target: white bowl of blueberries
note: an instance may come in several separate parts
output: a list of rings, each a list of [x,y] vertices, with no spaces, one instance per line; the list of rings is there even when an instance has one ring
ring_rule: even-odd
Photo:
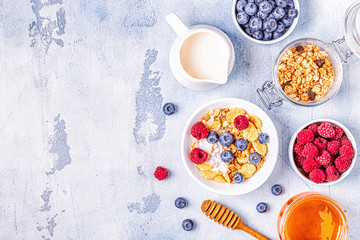
[[[300,12],[300,6],[298,0],[233,0],[233,20],[239,31],[248,39],[257,43],[264,44],[269,44],[276,43],[286,38],[293,31],[297,24]]]

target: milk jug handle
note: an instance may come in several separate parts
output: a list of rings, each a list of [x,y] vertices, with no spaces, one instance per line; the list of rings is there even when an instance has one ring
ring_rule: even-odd
[[[181,36],[185,34],[189,30],[188,28],[175,13],[171,13],[167,15],[165,19],[168,23],[173,29],[178,36]]]

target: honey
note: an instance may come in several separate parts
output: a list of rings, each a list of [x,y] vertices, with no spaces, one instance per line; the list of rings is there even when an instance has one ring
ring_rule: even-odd
[[[280,239],[285,240],[337,240],[346,239],[348,230],[346,216],[335,201],[321,194],[309,192],[307,193],[303,193],[295,196],[286,202],[279,214],[278,229]]]

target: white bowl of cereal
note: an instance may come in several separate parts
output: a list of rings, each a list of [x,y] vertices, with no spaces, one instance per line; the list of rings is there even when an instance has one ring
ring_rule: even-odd
[[[278,153],[279,144],[277,131],[272,121],[266,113],[260,108],[252,103],[241,99],[231,98],[223,98],[207,103],[196,110],[191,116],[185,126],[182,137],[181,148],[182,160],[186,169],[191,177],[198,183],[205,188],[219,194],[228,195],[238,195],[245,194],[254,190],[261,186],[270,176],[276,164]],[[217,133],[219,139],[210,144],[206,138],[214,135],[213,131]],[[248,125],[242,126],[243,130],[239,130],[240,126],[238,121],[242,118],[246,120]],[[233,141],[226,138],[224,132],[230,133],[233,137]],[[233,158],[223,155],[225,152],[229,153]],[[241,141],[246,141],[247,144],[240,145]],[[199,128],[193,127],[196,123]],[[236,128],[233,120],[235,118]],[[261,138],[259,143],[259,137],[261,133]],[[198,139],[194,138],[195,134]]]

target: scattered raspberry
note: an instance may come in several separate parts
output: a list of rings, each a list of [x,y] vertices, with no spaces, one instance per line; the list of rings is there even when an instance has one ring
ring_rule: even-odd
[[[248,118],[244,115],[241,115],[237,116],[234,120],[234,126],[239,130],[243,130],[249,127],[249,122]]]
[[[315,183],[319,184],[323,182],[325,180],[326,176],[325,172],[323,170],[319,169],[314,169],[309,175],[310,179]]]
[[[305,145],[301,144],[296,143],[295,145],[294,143],[294,151],[297,155],[302,156],[302,152],[304,148],[304,146]]]
[[[314,133],[312,131],[308,130],[303,130],[299,132],[297,136],[297,143],[302,144],[304,144],[312,142],[314,138]]]
[[[318,134],[323,137],[326,138],[333,138],[335,135],[335,131],[331,124],[328,122],[323,122],[318,128]]]
[[[308,173],[320,167],[320,164],[317,163],[314,159],[315,158],[309,158],[304,161],[302,166],[304,171],[307,173]]]
[[[353,147],[351,141],[347,139],[341,139],[341,146],[348,146],[352,148]]]
[[[319,151],[317,147],[313,144],[311,143],[307,143],[304,147],[304,148],[302,152],[302,156],[306,158],[311,158],[315,157],[319,155]]]
[[[334,155],[338,154],[338,153],[340,146],[340,142],[336,140],[328,142],[327,146],[327,150],[331,153],[330,154]]]
[[[343,129],[337,126],[334,126],[335,135],[334,135],[333,139],[340,139],[343,135],[344,132]]]
[[[330,182],[333,181],[337,181],[335,180],[339,179],[340,175],[338,171],[335,167],[336,166],[331,166],[325,169],[327,170],[325,170],[326,176],[326,181]]]
[[[314,145],[318,147],[319,150],[323,150],[326,149],[328,141],[326,139],[319,137],[317,137],[313,142]]]
[[[327,165],[331,163],[331,159],[332,159],[331,155],[327,150],[323,150],[320,155],[321,156],[316,157],[316,161],[321,165]]]
[[[308,130],[312,131],[316,137],[317,133],[318,135],[318,126],[315,122],[314,124],[311,124],[308,128]]]
[[[350,159],[351,160],[354,156],[354,149],[348,146],[342,146],[341,148],[340,146],[339,152],[340,156],[346,159]]]
[[[208,153],[199,148],[195,148],[191,151],[190,155],[190,159],[193,163],[197,164],[201,164],[206,161],[208,157]]]
[[[201,122],[198,122],[194,124],[191,129],[191,135],[198,140],[202,139],[207,138],[208,134],[208,131],[205,125]]]
[[[303,164],[306,159],[307,158],[302,157],[298,155],[297,154],[294,158],[296,166],[299,168],[302,168]]]
[[[339,157],[335,159],[334,164],[335,162],[335,166],[340,173],[342,173],[346,171],[350,166],[352,162],[350,159],[346,159],[340,156]]]
[[[155,178],[156,178],[161,181],[162,180],[166,179],[168,176],[168,169],[164,168],[165,167],[158,166],[155,170],[154,174]]]

